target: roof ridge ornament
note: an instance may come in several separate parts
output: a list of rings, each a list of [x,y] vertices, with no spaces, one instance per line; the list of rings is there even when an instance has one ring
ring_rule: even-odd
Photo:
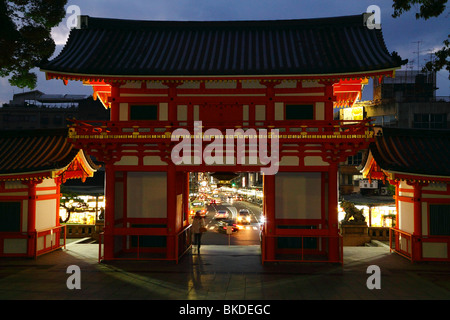
[[[89,16],[85,15],[78,15],[78,17],[76,29],[88,29],[89,23]]]

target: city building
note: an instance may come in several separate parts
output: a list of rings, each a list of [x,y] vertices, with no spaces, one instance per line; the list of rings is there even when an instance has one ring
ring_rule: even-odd
[[[57,94],[46,94],[37,90],[15,94],[8,104],[4,104],[0,109],[0,130],[5,130],[61,128],[66,128],[71,119],[107,120],[109,117],[109,111],[104,108],[100,100],[95,101],[92,97],[85,95]]]
[[[450,129],[450,97],[436,96],[436,72],[425,73],[415,70],[400,70],[395,73],[395,78],[373,78],[373,100],[367,101],[358,101],[353,104],[344,105],[339,111],[339,119],[346,120],[369,118],[372,124],[379,127],[430,129]],[[369,182],[361,178],[361,174],[356,168],[361,162],[363,151],[354,156],[351,156],[340,165],[340,191],[342,195],[348,195],[353,193],[374,194],[387,195],[390,184],[375,180]]]
[[[79,26],[71,31],[68,41],[59,56],[40,67],[48,79],[59,79],[65,82],[76,81],[92,86],[95,95],[110,111],[110,121],[75,121],[69,132],[69,141],[105,163],[106,179],[106,205],[102,260],[125,259],[156,259],[177,260],[190,248],[189,193],[189,172],[263,172],[264,223],[261,235],[262,262],[289,259],[308,261],[342,262],[342,242],[338,227],[338,164],[368,146],[374,137],[366,120],[346,121],[333,119],[333,107],[358,99],[363,84],[370,78],[390,77],[404,62],[388,53],[380,29],[369,29],[363,25],[364,15],[317,19],[269,21],[139,21],[99,18],[81,16]]]
[[[396,72],[395,78],[385,79],[374,79],[373,86],[374,99],[370,102],[363,102],[359,105],[363,107],[367,117],[372,119],[374,125],[379,125],[383,127],[411,128],[426,129],[450,129],[450,97],[436,96],[436,72],[424,73],[412,70],[403,70]]]

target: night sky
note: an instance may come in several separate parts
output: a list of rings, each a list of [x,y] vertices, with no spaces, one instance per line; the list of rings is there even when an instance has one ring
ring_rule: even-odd
[[[159,0],[128,0],[124,1],[100,0],[69,0],[66,8],[72,5],[78,6],[81,14],[97,17],[144,20],[195,20],[199,21],[214,20],[264,20],[297,19],[328,17],[363,14],[369,5],[377,5],[381,10],[381,23],[385,42],[389,52],[397,51],[403,59],[409,59],[408,70],[417,70],[419,64],[421,68],[430,58],[430,52],[440,49],[450,30],[450,11],[448,7],[440,17],[427,20],[416,20],[415,15],[416,11],[415,7],[400,17],[395,19],[391,17],[393,12],[391,0],[376,1],[354,0],[329,1],[321,0]],[[49,94],[92,94],[92,89],[87,86],[83,86],[80,81],[72,81],[65,87],[61,80],[52,80],[46,81],[44,73],[36,69],[38,73],[38,84],[36,89]],[[52,33],[57,45],[55,56],[59,53],[66,41],[69,31],[67,23],[72,11],[66,17]],[[14,93],[19,93],[30,90],[10,86],[6,78],[0,79],[0,104],[6,103],[12,99]],[[450,84],[447,71],[442,71],[437,74],[437,96],[450,96]],[[363,94],[363,100],[367,100],[372,98],[371,86],[367,86]],[[419,51],[419,62],[417,57]]]

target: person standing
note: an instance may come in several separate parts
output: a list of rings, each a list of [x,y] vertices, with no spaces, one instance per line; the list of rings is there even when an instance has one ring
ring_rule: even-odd
[[[193,219],[192,225],[192,229],[194,234],[194,242],[197,246],[197,254],[200,254],[201,241],[202,233],[206,231],[204,218],[200,215],[200,211],[197,211]]]

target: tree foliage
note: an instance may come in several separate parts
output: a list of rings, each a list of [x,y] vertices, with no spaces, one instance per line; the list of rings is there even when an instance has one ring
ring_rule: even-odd
[[[448,39],[444,40],[443,45],[444,43],[444,47],[434,53],[435,59],[426,63],[424,69],[428,71],[438,71],[444,68],[449,72],[449,80],[450,78],[450,43],[449,38],[450,40],[450,35],[448,35]]]
[[[51,29],[59,24],[65,16],[64,7],[68,0],[0,0],[0,76],[3,77],[11,76],[9,80],[10,84],[22,88],[26,87],[33,89],[36,87],[37,75],[29,70],[36,67],[40,62],[48,60],[55,50],[55,43],[51,36]]]
[[[62,223],[66,223],[70,220],[71,214],[85,204],[84,200],[80,198],[78,194],[65,189],[66,188],[62,187],[61,188],[62,197],[60,199],[60,207],[64,208],[66,211],[66,215],[64,218],[60,216],[60,222]]]
[[[422,19],[427,20],[427,19],[440,16],[446,9],[447,0],[393,0],[394,13],[391,15],[395,18],[399,17],[405,12],[411,10],[412,6],[416,6],[416,19]],[[450,40],[450,34],[447,39],[443,41],[444,46],[439,50],[435,52],[433,60],[426,63],[423,71],[438,71],[444,68],[449,72],[449,80],[450,78]]]
[[[445,11],[447,0],[393,0],[394,13],[391,15],[395,18],[399,17],[405,12],[409,11],[413,5],[417,8],[416,16],[416,20],[422,18],[426,20],[433,17],[437,17]]]

